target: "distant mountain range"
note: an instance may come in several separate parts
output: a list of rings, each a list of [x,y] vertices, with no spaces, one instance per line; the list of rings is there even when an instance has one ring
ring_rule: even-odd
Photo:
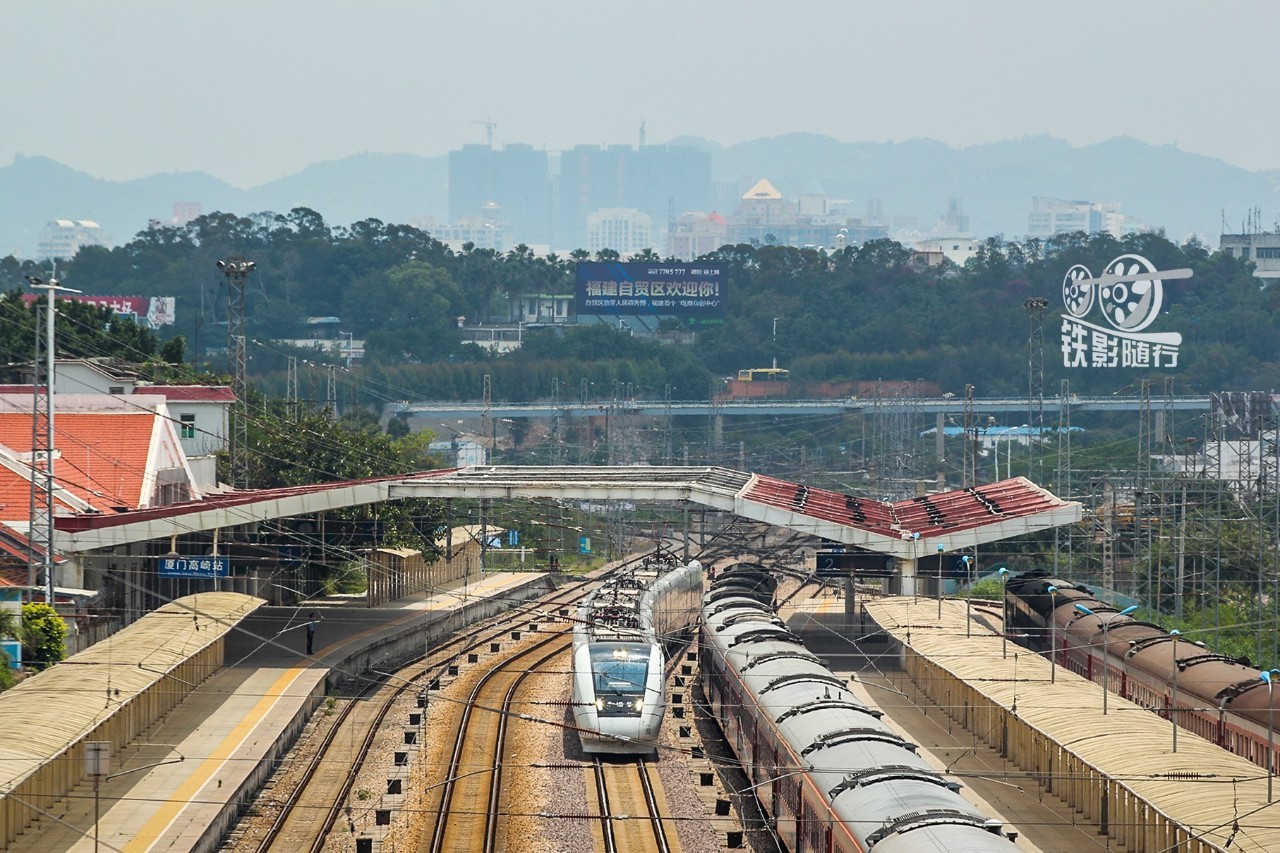
[[[1251,210],[1274,216],[1280,170],[1251,172],[1215,159],[1123,137],[1077,148],[1060,139],[1041,136],[956,148],[925,138],[896,143],[847,143],[816,134],[797,133],[727,146],[692,137],[677,137],[672,144],[696,144],[711,152],[713,181],[745,188],[763,176],[792,198],[817,183],[831,198],[850,200],[858,212],[878,198],[886,216],[915,217],[926,230],[946,211],[949,197],[960,196],[976,237],[1024,235],[1032,196],[1120,202],[1122,213],[1164,230],[1177,241],[1195,232],[1214,244],[1225,220],[1227,231],[1238,231]],[[175,202],[199,202],[204,212],[285,212],[300,205],[319,211],[332,226],[372,217],[392,223],[447,216],[448,156],[361,153],[341,160],[314,164],[295,174],[244,191],[203,173],[160,174],[129,181],[105,181],[39,156],[21,156],[0,170],[0,255],[32,256],[41,229],[49,219],[91,219],[100,223],[114,243],[127,242],[151,220],[169,220]]]

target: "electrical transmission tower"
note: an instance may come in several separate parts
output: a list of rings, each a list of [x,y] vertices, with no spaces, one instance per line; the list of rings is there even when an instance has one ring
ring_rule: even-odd
[[[54,492],[55,488],[54,466],[57,456],[54,443],[56,348],[55,336],[56,294],[60,292],[76,293],[81,292],[62,287],[52,276],[46,281],[34,276],[26,276],[33,289],[44,291],[44,335],[37,317],[33,369],[33,402],[30,507],[28,537],[28,564],[29,600],[34,601],[34,589],[37,584],[37,564],[43,576],[48,606],[55,606]],[[36,554],[37,545],[43,549],[43,554]]]
[[[552,382],[553,413],[550,426],[551,454],[551,462],[554,466],[563,464],[564,458],[564,449],[561,434],[561,406],[560,381],[559,377],[553,377]]]
[[[1060,381],[1059,398],[1059,409],[1057,443],[1057,473],[1055,491],[1058,496],[1066,500],[1071,500],[1072,482],[1071,453],[1072,449],[1071,422],[1071,408],[1069,380],[1064,379]],[[1073,561],[1073,542],[1072,537],[1073,525],[1055,527],[1055,571],[1060,550],[1060,536],[1066,536],[1067,568],[1070,572],[1074,568]]]
[[[257,264],[242,257],[230,257],[216,263],[227,279],[228,317],[228,371],[231,375],[235,400],[231,428],[231,482],[235,488],[248,488],[247,391],[247,353],[244,327],[245,313],[245,281]]]
[[[481,424],[482,434],[487,435],[492,434],[488,463],[493,465],[493,458],[496,454],[497,449],[496,442],[496,423],[491,414],[492,392],[491,374],[484,374],[482,388],[482,405]]]
[[[336,365],[328,365],[326,372],[327,377],[326,388],[326,408],[330,420],[338,421],[337,378],[337,369]]]

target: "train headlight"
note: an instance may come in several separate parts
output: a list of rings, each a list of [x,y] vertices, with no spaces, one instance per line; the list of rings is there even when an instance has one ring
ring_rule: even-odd
[[[598,697],[595,701],[595,705],[598,710],[603,710],[605,705],[604,700]]]
[[[637,698],[634,703],[634,707],[636,711],[642,711],[644,702],[643,698]]]

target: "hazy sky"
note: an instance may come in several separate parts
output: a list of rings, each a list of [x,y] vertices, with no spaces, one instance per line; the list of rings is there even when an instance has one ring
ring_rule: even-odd
[[[1069,2],[825,2],[654,0],[635,2],[367,2],[178,0],[0,2],[5,48],[0,54],[0,166],[18,153],[47,156],[96,176],[121,180],[166,171],[202,170],[244,188],[292,173],[311,163],[368,151],[439,155],[466,143],[484,143],[486,117],[496,122],[496,144],[522,142],[557,150],[581,143],[635,143],[642,117],[650,144],[688,133],[728,144],[795,131],[819,132],[849,142],[930,137],[959,146],[1032,134],[1050,134],[1080,145],[1123,134],[1208,155],[1251,169],[1280,167],[1280,80],[1274,52],[1280,2],[1193,3],[1170,0],[1073,0]]]

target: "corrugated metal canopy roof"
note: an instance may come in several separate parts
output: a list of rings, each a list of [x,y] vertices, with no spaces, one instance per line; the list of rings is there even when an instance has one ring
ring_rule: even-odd
[[[926,659],[957,676],[997,704],[1016,711],[1017,717],[1103,774],[1120,783],[1157,810],[1210,843],[1244,851],[1280,851],[1280,824],[1274,816],[1280,805],[1267,807],[1265,771],[1253,763],[1185,730],[1178,730],[1178,752],[1172,753],[1172,725],[1150,711],[1112,693],[1107,716],[1102,714],[1102,687],[1059,666],[1052,684],[1049,659],[1010,643],[1007,658],[1002,657],[1002,641],[994,631],[974,622],[971,638],[966,635],[964,602],[944,601],[942,621],[938,620],[936,600],[892,598],[865,602],[867,613],[879,624]],[[998,630],[999,614],[988,620]]]
[[[176,599],[106,639],[0,694],[0,731],[6,733],[0,743],[0,788],[6,791],[82,739],[100,723],[124,709],[133,698],[226,633],[253,610],[265,603],[262,599],[232,592],[208,592]]]

